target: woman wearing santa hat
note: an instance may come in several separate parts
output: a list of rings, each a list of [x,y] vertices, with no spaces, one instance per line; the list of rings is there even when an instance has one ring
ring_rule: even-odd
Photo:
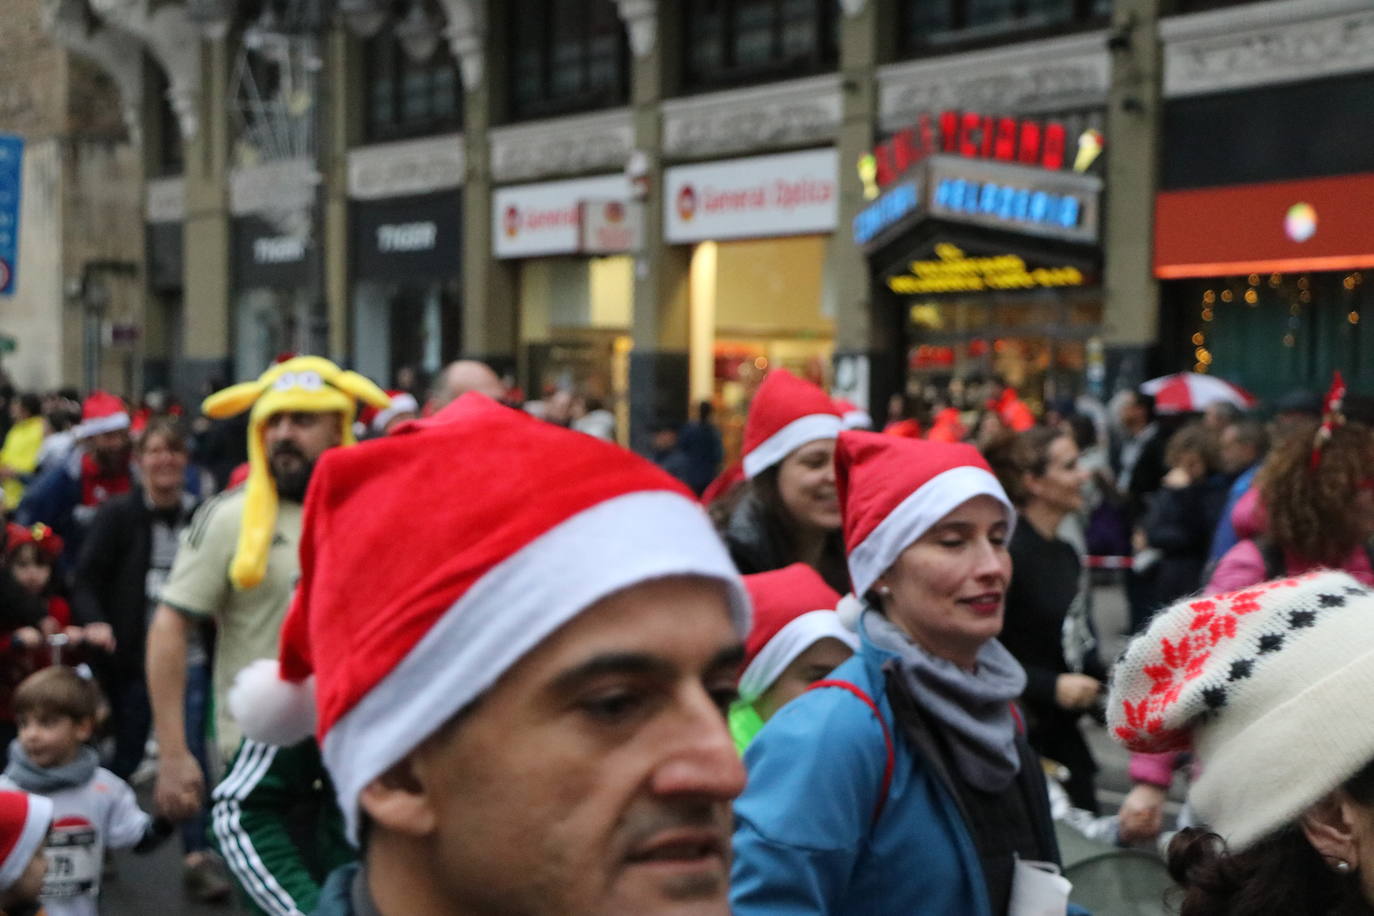
[[[799,562],[782,569],[743,577],[754,611],[752,628],[745,642],[746,656],[738,687],[739,697],[729,711],[730,729],[738,750],[742,754],[766,722],[782,707],[839,666],[859,648],[855,633],[846,627],[834,610],[841,597],[811,567]]]
[[[855,595],[842,602],[841,614],[855,620],[861,644],[858,654],[775,715],[744,755],[750,781],[736,804],[732,901],[735,915],[874,912],[990,916],[1022,913],[1032,897],[1038,912],[1067,912],[1067,882],[1052,871],[1058,856],[1042,770],[1021,731],[1013,702],[1025,689],[1025,673],[998,640],[1011,568],[1007,545],[1015,519],[1014,509],[982,457],[969,445],[917,441],[863,432],[844,432],[838,439],[835,467]]]
[[[844,419],[822,389],[782,369],[772,370],[764,379],[752,400],[745,426],[742,468],[746,480],[721,512],[724,518],[722,534],[740,573],[751,574],[777,569],[801,561],[817,570],[833,589],[844,592],[848,585],[840,529],[841,519],[833,467],[835,437],[840,433]]]

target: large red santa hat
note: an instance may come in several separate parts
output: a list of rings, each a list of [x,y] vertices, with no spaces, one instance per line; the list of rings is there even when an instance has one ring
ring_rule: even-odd
[[[751,403],[745,427],[742,454],[743,470],[749,479],[780,462],[795,449],[815,440],[835,438],[842,428],[842,417],[827,394],[817,386],[781,369],[774,369],[763,379]]]
[[[925,441],[858,431],[845,431],[838,439],[835,456],[837,489],[843,516],[843,529],[854,595],[862,597],[897,559],[899,555],[949,512],[978,495],[994,496],[1004,507],[1010,524],[1015,522],[1015,509],[982,455],[972,445]]]
[[[19,791],[0,791],[0,891],[8,890],[21,878],[29,863],[44,843],[53,820],[53,803],[46,797]]]
[[[94,390],[84,401],[82,407],[82,422],[75,427],[74,431],[76,439],[83,439],[96,435],[130,428],[131,421],[126,405],[120,398],[100,390]]]
[[[315,731],[351,835],[356,837],[358,796],[363,789],[463,709],[555,630],[603,598],[646,581],[685,574],[723,582],[740,637],[749,627],[748,598],[720,540],[690,491],[652,464],[615,445],[535,420],[471,392],[430,418],[408,424],[390,436],[326,453],[315,468],[304,509],[298,588],[282,629],[279,661],[259,661],[241,673],[228,701],[246,735],[273,744],[293,744]],[[379,559],[387,566],[385,582],[376,579]]]
[[[813,568],[804,563],[796,563],[778,570],[743,576],[753,607],[753,626],[746,640],[746,657],[739,683],[740,698],[749,704],[767,690],[796,658],[821,639],[833,638],[858,651],[859,644],[855,633],[846,627],[834,611],[840,597]]]

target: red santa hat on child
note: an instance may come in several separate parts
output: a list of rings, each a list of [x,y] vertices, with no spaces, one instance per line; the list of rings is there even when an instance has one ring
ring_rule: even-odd
[[[21,878],[29,863],[43,844],[53,820],[53,804],[47,797],[17,791],[0,791],[0,891],[8,890]]]
[[[868,411],[858,406],[848,399],[842,398],[834,398],[834,406],[841,416],[843,429],[872,429],[874,425],[872,418]]]
[[[753,605],[753,626],[746,640],[746,659],[739,683],[740,699],[750,704],[767,690],[793,661],[814,644],[825,638],[836,639],[857,652],[859,644],[856,634],[844,626],[834,609],[841,598],[813,568],[803,563],[795,563],[782,569],[745,576],[744,581]]]
[[[76,426],[74,431],[77,439],[83,439],[96,435],[130,428],[131,420],[125,404],[120,398],[100,390],[95,390],[84,401],[82,407],[82,422]]]
[[[774,369],[768,373],[757,390],[750,406],[745,426],[742,459],[745,476],[750,479],[780,462],[795,449],[815,440],[835,438],[842,428],[842,417],[829,397],[817,386],[781,369]]]
[[[360,410],[358,420],[363,429],[359,436],[366,432],[376,436],[385,433],[388,423],[403,413],[419,414],[419,405],[413,394],[402,390],[389,390],[385,393],[390,399],[390,405],[382,409],[368,404]]]
[[[978,449],[966,444],[923,441],[859,431],[845,431],[838,439],[835,456],[837,489],[843,517],[843,529],[854,595],[862,597],[897,559],[899,555],[949,512],[978,495],[992,496],[1004,506],[1009,524],[1015,522],[1015,509]]]
[[[741,638],[749,628],[748,595],[702,508],[689,491],[659,468],[613,444],[535,420],[471,392],[430,418],[409,424],[392,436],[326,453],[317,465],[305,503],[297,590],[281,632],[279,660],[257,662],[241,673],[229,698],[230,708],[249,737],[275,744],[293,744],[315,731],[351,836],[356,837],[359,793],[458,713],[555,630],[601,599],[646,581],[685,574],[722,582]],[[376,567],[383,556],[388,569],[386,588],[377,589]],[[423,536],[415,537],[415,519],[424,519]]]

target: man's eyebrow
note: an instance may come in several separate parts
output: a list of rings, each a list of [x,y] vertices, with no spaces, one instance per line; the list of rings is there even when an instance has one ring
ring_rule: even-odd
[[[607,675],[634,675],[670,679],[677,676],[679,668],[663,658],[650,653],[630,652],[613,652],[598,655],[559,674],[550,684],[550,689],[557,692],[569,691],[590,680]],[[712,673],[724,668],[734,669],[743,661],[745,654],[744,646],[733,644],[719,650],[705,666],[704,673]]]

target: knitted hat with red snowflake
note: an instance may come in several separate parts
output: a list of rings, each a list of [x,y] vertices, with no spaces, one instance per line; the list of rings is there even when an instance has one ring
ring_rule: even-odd
[[[82,405],[82,421],[74,428],[75,438],[83,439],[96,435],[130,428],[131,420],[126,405],[120,398],[100,390],[95,390],[85,400]]]
[[[315,470],[304,509],[298,588],[282,629],[278,661],[258,661],[241,673],[229,698],[230,708],[250,738],[289,745],[315,731],[351,836],[356,837],[359,793],[474,700],[552,633],[598,601],[642,582],[673,576],[699,576],[722,583],[741,639],[749,628],[748,597],[719,538],[690,491],[652,464],[613,444],[542,422],[471,392],[430,418],[408,424],[390,436],[324,454]]]
[[[386,394],[390,399],[390,406],[380,408],[372,405],[366,405],[359,411],[358,422],[363,428],[363,432],[375,435],[381,435],[385,433],[389,424],[400,415],[408,413],[419,415],[419,405],[414,395],[402,390],[387,390]]]
[[[905,550],[948,513],[978,495],[993,496],[1005,509],[1009,525],[1015,523],[1015,509],[981,454],[972,445],[924,441],[862,431],[846,431],[839,436],[835,457],[836,483],[843,516],[843,528],[854,595],[862,597]]]
[[[841,415],[825,392],[818,387],[782,369],[774,369],[763,379],[750,405],[744,433],[742,460],[745,477],[751,478],[782,461],[793,451],[809,442],[837,437],[842,428]]]
[[[1183,600],[1156,615],[1146,632],[1134,639],[1115,670],[1108,705],[1108,725],[1116,740],[1142,753],[1194,749],[1203,769],[1188,795],[1199,816],[1237,852],[1268,836],[1374,760],[1374,718],[1369,715],[1368,698],[1374,695],[1374,592],[1343,572],[1321,571],[1295,578],[1275,580],[1232,593]]]
[[[53,803],[46,797],[18,791],[0,791],[0,891],[8,890],[21,878],[29,863],[41,848],[47,835],[53,819]]]
[[[746,659],[739,683],[740,699],[751,702],[766,691],[795,659],[818,641],[827,638],[836,639],[857,652],[859,645],[856,635],[842,624],[834,609],[841,598],[813,568],[803,563],[795,563],[782,569],[744,576],[753,607],[753,626],[746,640]]]

